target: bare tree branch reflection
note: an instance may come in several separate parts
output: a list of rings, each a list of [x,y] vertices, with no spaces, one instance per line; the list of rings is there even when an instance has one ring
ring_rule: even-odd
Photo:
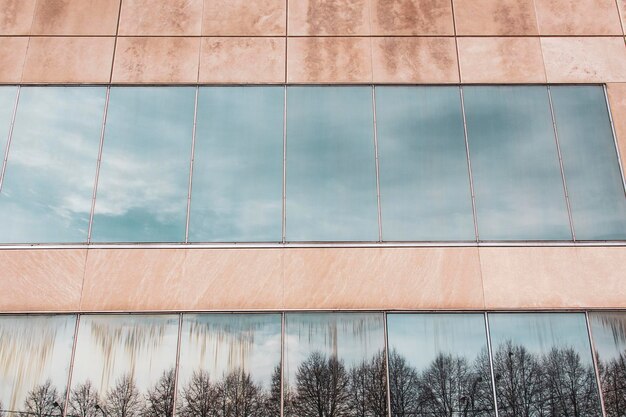
[[[74,416],[83,417],[96,417],[100,414],[95,406],[99,404],[99,396],[96,390],[92,385],[91,381],[87,380],[85,383],[77,385],[70,393],[69,413]]]
[[[20,413],[20,417],[25,417],[29,416],[34,417],[40,417],[61,416],[64,402],[64,396],[59,395],[57,388],[53,386],[51,380],[47,380],[46,382],[32,389],[27,395],[24,405],[24,412]]]
[[[146,395],[146,403],[145,407],[141,413],[141,417],[172,417],[174,410],[175,371],[172,367],[171,369],[164,371],[162,375],[153,387],[149,389]]]
[[[106,397],[104,409],[108,417],[139,417],[143,410],[143,406],[140,395],[134,380],[128,373],[118,380],[116,384],[108,393]]]
[[[613,359],[608,361],[597,360],[598,365],[606,414],[607,417],[622,417],[626,416],[626,350]]]

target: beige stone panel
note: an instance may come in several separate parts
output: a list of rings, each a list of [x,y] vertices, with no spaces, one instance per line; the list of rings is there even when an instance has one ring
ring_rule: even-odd
[[[233,36],[251,36],[255,35],[270,36],[283,36],[286,32],[286,0],[205,0],[203,16],[202,32],[204,36],[228,35]]]
[[[372,38],[373,60],[373,80],[377,83],[458,83],[459,79],[456,47],[454,38],[420,37],[392,37],[388,38]]]
[[[104,83],[109,81],[115,40],[111,37],[90,38],[86,37],[32,37],[29,43],[22,79],[24,83]]]
[[[346,38],[329,38],[289,38],[287,50],[287,82],[292,83],[368,83],[372,82],[371,39],[354,37]]]
[[[90,249],[87,258],[83,294],[80,306],[82,311],[109,311],[170,310],[184,308],[179,304],[180,282],[186,254],[185,249]]]
[[[372,20],[372,34],[377,35],[454,35],[452,9],[450,0],[371,0]]]
[[[0,37],[0,83],[19,83],[21,80],[22,74],[28,43],[28,38],[24,37]]]
[[[36,5],[36,0],[0,0],[0,35],[26,35],[30,33]]]
[[[119,35],[133,35],[137,36],[148,35],[170,36],[174,35],[185,36],[199,36],[201,33],[203,0],[134,0],[122,2],[119,31]]]
[[[485,292],[486,309],[522,309],[535,308],[539,309],[584,308],[626,308],[626,287],[624,283],[624,271],[626,271],[626,248],[612,247],[544,247],[502,248],[480,248],[480,254]]]
[[[120,0],[38,0],[32,27],[32,34],[51,35],[116,35]]]
[[[561,83],[586,83],[609,82],[626,82],[626,47],[623,38],[603,38],[597,37],[575,38],[577,37],[561,38],[541,38],[542,47],[548,82]]]
[[[457,35],[538,35],[538,30],[534,4],[534,0],[454,0],[454,10]]]
[[[285,83],[285,38],[272,38],[258,37],[254,38],[224,37],[202,38],[202,47],[199,80],[202,83]]]
[[[283,305],[282,249],[189,249],[181,278],[180,303],[183,309],[198,310],[236,310],[281,309]]]
[[[618,7],[620,15],[623,33],[626,34],[626,0],[617,0]]]
[[[458,38],[458,43],[461,79],[462,83],[542,83],[546,81],[540,42],[538,38],[523,37],[495,38],[479,37],[481,38]]]
[[[607,85],[608,96],[611,109],[611,113],[614,125],[619,151],[621,157],[622,167],[626,169],[626,83],[613,83]]]
[[[112,81],[120,83],[197,83],[200,38],[168,37],[120,37],[117,44]]]
[[[0,312],[35,311],[76,311],[79,307],[85,262],[86,250],[28,250],[0,250],[0,308]]]
[[[292,309],[483,309],[484,305],[477,248],[313,248],[309,249],[292,249],[285,251],[285,307]]]
[[[288,32],[290,36],[309,35],[371,35],[370,20],[370,0],[288,0]]]
[[[622,32],[619,15],[615,0],[534,0],[535,4],[540,35],[620,35]]]

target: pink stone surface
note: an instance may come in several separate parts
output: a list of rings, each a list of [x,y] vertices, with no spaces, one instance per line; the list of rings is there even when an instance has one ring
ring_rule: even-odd
[[[372,35],[454,35],[452,5],[450,0],[371,0]]]
[[[9,83],[19,83],[22,77],[22,73],[29,39],[26,37],[0,37],[0,82]]]
[[[538,28],[534,0],[453,0],[454,7],[456,30],[458,35],[487,35],[491,36],[504,35],[515,35],[530,36],[538,34]]]
[[[35,15],[32,26],[32,33],[42,35],[78,35],[82,36],[97,35],[116,35],[120,0],[38,0]]]
[[[202,32],[204,36],[252,36],[256,35],[267,36],[283,36],[286,32],[286,11],[287,5],[285,0],[212,0],[205,1],[203,15],[203,25]]]
[[[534,0],[540,32],[541,35],[567,35],[571,36],[588,35],[618,35],[623,34],[618,10],[615,0]]]
[[[36,5],[36,0],[0,0],[0,35],[27,35],[30,33]]]
[[[202,20],[203,0],[134,0],[122,2],[120,21],[119,34],[136,36],[147,35],[170,36],[199,36],[201,32]]]
[[[325,35],[343,36],[350,35],[371,35],[370,16],[370,0],[288,0],[288,32],[290,36],[310,35],[314,36]]]

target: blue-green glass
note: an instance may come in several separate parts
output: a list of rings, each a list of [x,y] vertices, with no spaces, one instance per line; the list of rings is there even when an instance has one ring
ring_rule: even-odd
[[[102,242],[180,242],[185,240],[186,211],[195,98],[195,87],[118,87],[111,88],[101,166],[99,177],[94,218],[92,229],[92,240]]]
[[[287,157],[286,236],[288,241],[374,241],[378,238],[376,183],[373,126],[372,91],[370,87],[289,87],[287,99]]]
[[[463,87],[470,154],[474,185],[479,236],[481,240],[572,240],[549,104],[547,87],[511,86],[493,87]]]
[[[201,88],[199,93],[189,237],[190,241],[216,241],[231,242],[254,241],[281,241],[282,235],[283,122],[284,87],[208,87]]]
[[[106,93],[104,87],[23,87],[21,91],[2,192],[0,196],[0,243],[54,243],[85,242],[87,238],[95,173]]]
[[[376,100],[383,240],[391,241],[443,241],[475,239],[461,105],[458,87],[376,87]]]
[[[578,240],[607,240],[626,239],[626,198],[603,88],[599,86],[558,86],[551,88],[554,111],[575,233]]]
[[[3,160],[10,128],[10,124],[15,104],[15,100],[17,91],[17,88],[13,86],[0,86],[0,156]],[[2,167],[3,161],[0,164],[0,170]]]
[[[584,313],[489,313],[489,320],[496,390],[499,413],[502,417],[527,416],[602,416],[595,373],[585,317]]]

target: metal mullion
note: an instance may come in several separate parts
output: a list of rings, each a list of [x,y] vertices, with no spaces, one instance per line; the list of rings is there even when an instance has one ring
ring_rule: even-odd
[[[608,115],[612,132],[614,144],[617,156],[619,169],[621,175],[622,183],[625,195],[626,197],[626,180],[623,166],[618,142],[611,111],[610,102],[608,98],[608,93],[606,85],[604,83],[603,88],[607,110]]]
[[[550,86],[548,84],[547,88],[550,110],[554,134],[557,149],[559,164],[563,187],[565,195],[567,209],[569,222],[573,241],[576,242],[576,235],[573,220],[568,190],[566,181],[562,156],[559,140],[558,130],[557,128]]]
[[[381,207],[380,184],[379,150],[378,143],[377,127],[376,106],[376,92],[375,94],[376,87],[372,84],[372,98],[373,120],[374,139],[375,161],[376,184],[377,202],[378,235],[379,237],[378,241],[382,242],[383,237],[382,232],[382,216]]]
[[[65,403],[63,409],[63,416],[67,416],[68,406],[70,401],[71,387],[73,372],[75,356],[78,335],[80,319],[81,315],[76,313],[76,319],[74,337],[71,354],[70,361],[70,365],[68,375],[66,392]]]
[[[7,140],[1,169],[0,174],[0,191],[2,190],[8,158],[10,146],[12,139],[17,110],[19,102],[21,87],[22,86],[18,85],[16,90],[16,94],[13,111],[11,118]]]
[[[284,415],[284,380],[285,358],[284,354],[285,334],[285,314],[284,310],[281,314],[281,351],[280,374],[280,416],[283,417]]]
[[[465,110],[464,99],[463,86],[459,86],[460,97],[462,117],[464,133],[464,138],[466,151],[466,155],[467,165],[470,187],[471,197],[472,211],[474,226],[475,238],[476,242],[480,242],[480,238],[479,234],[477,216],[475,193],[470,153],[467,124],[466,119],[466,114]]]
[[[493,361],[493,354],[491,340],[489,321],[489,316],[487,312],[484,312],[484,318],[487,341],[488,354],[490,367],[491,379],[492,389],[492,393],[494,401],[494,405],[495,417],[499,417],[497,393],[496,394],[495,375]]]
[[[185,238],[185,243],[189,243],[189,228],[190,218],[191,200],[192,190],[193,174],[195,154],[196,131],[197,129],[197,114],[199,95],[199,86],[196,86],[194,108],[191,151],[190,159],[189,172],[188,191],[186,213]]]
[[[606,413],[603,395],[602,391],[600,375],[596,356],[595,345],[593,339],[589,318],[589,314],[588,311],[585,311],[585,317],[589,342],[590,344],[592,359],[597,386],[599,396],[600,400],[601,410],[604,417],[606,417]]]
[[[281,230],[281,242],[284,243],[286,242],[286,185],[287,163],[287,85],[285,85],[284,88],[283,116],[283,162],[282,189],[282,197]]]
[[[389,354],[388,327],[388,322],[387,324],[388,316],[388,312],[384,310],[383,314],[384,324],[384,337],[385,359],[386,385],[386,392],[388,417],[392,417],[391,404],[391,390],[390,386],[391,384],[390,378],[389,361]]]
[[[174,381],[173,406],[173,413],[172,417],[176,415],[176,411],[178,391],[179,368],[180,358],[181,342],[183,318],[183,313],[179,313],[178,337],[177,342],[177,347],[175,368]]]

